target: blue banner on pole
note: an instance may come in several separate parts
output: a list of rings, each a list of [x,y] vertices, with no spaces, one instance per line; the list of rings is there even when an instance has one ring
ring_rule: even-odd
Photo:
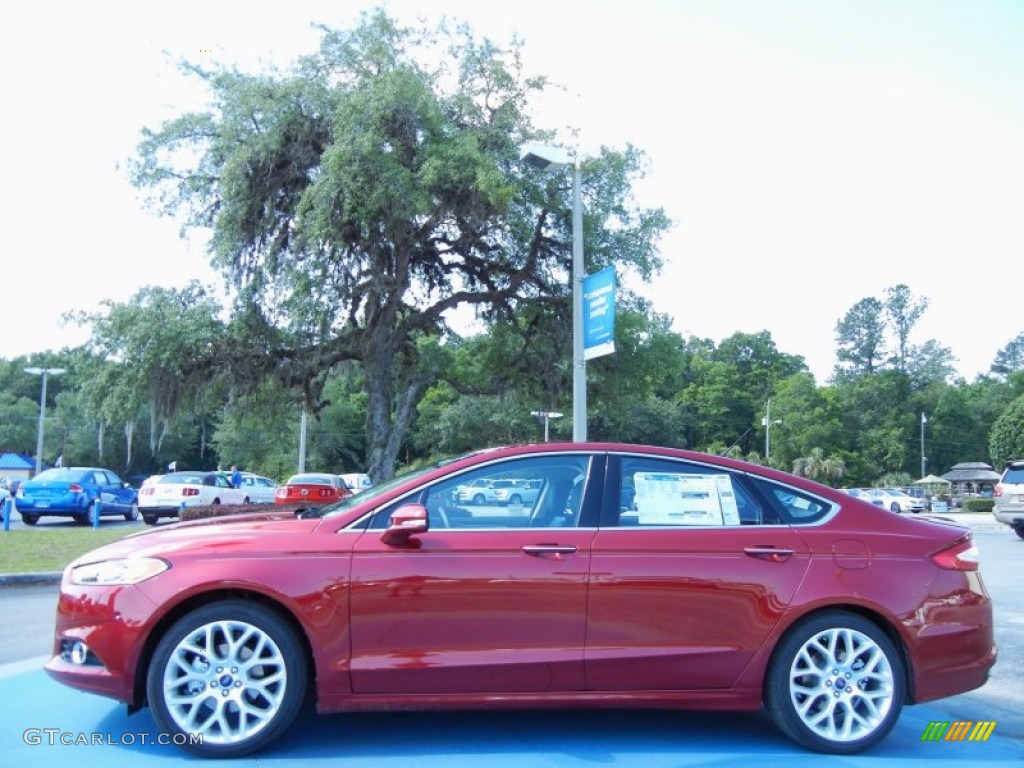
[[[609,266],[594,274],[583,278],[584,310],[583,326],[584,342],[584,361],[614,352],[615,278],[614,268]]]

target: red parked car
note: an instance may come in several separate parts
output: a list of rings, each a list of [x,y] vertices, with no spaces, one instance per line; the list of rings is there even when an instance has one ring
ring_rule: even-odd
[[[969,529],[936,518],[901,516],[803,478],[726,458],[666,448],[594,443],[549,443],[484,451],[426,468],[351,496],[311,518],[276,513],[218,518],[162,527],[104,546],[76,560],[64,570],[49,674],[64,684],[151,709],[158,727],[197,754],[222,757],[254,752],[285,733],[310,695],[321,712],[486,707],[660,707],[752,711],[764,707],[781,730],[810,750],[847,755],[876,745],[893,728],[903,707],[982,687],[996,658],[992,612]],[[529,477],[541,484],[535,498],[515,506],[473,506],[460,502],[457,489],[487,477]]]
[[[351,494],[341,475],[325,473],[301,473],[293,476],[283,485],[279,486],[275,494],[275,504],[289,504],[297,502],[303,502],[319,506],[331,504],[340,500]]]

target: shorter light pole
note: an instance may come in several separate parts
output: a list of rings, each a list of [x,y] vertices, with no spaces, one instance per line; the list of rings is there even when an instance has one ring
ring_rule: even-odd
[[[45,415],[45,405],[47,389],[47,381],[49,375],[59,375],[65,373],[67,369],[55,368],[45,368],[31,367],[24,369],[24,372],[33,375],[38,375],[42,377],[40,402],[37,435],[37,445],[35,471],[36,476],[40,473],[42,468],[42,461]]]
[[[770,409],[771,403],[769,399],[766,404],[766,415],[762,419],[761,423],[765,428],[765,461],[766,465],[770,465],[770,430],[772,425],[781,425],[783,420],[772,420],[770,416]]]
[[[538,411],[531,411],[531,415],[535,417],[543,418],[544,422],[544,442],[549,442],[549,420],[555,418],[559,418],[564,415],[560,412]]]

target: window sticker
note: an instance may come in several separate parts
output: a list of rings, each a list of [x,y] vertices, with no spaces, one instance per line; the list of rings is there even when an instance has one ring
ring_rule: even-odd
[[[709,526],[740,525],[739,514],[731,477],[726,474],[704,475],[658,472],[639,472],[634,474],[635,501],[639,525]]]

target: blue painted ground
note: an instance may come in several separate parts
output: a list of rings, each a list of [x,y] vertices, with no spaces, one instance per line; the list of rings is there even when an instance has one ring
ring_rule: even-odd
[[[208,763],[219,766],[302,766],[335,765],[347,768],[425,768],[461,766],[560,768],[604,766],[630,768],[727,767],[775,764],[830,766],[884,766],[896,760],[902,765],[957,766],[1024,766],[1024,743],[1000,735],[998,725],[987,743],[920,742],[921,735],[931,720],[950,720],[949,715],[924,706],[906,708],[898,725],[884,745],[867,755],[845,758],[810,755],[783,737],[763,715],[644,711],[493,712],[309,715],[296,724],[291,734],[261,755]],[[59,685],[37,668],[0,677],[0,768],[52,768],[56,764],[85,768],[135,768],[142,759],[147,766],[194,765],[202,761],[172,746],[143,743],[144,738],[155,739],[157,731],[148,709],[128,717],[122,704]],[[104,744],[64,745],[60,740],[89,739],[98,733]],[[58,729],[52,738],[42,729]],[[41,744],[30,744],[36,734]]]

